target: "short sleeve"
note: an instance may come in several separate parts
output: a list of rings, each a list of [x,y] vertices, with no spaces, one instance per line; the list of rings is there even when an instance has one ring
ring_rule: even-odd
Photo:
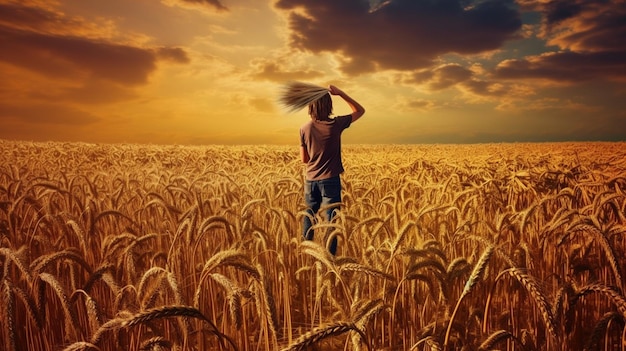
[[[341,127],[341,129],[347,129],[351,125],[352,119],[352,115],[347,115],[343,116],[340,116],[336,117],[337,122],[339,122],[339,124]]]

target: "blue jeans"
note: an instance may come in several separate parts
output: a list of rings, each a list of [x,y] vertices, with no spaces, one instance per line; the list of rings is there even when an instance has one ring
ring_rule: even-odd
[[[308,214],[303,217],[303,237],[307,240],[312,240],[314,235],[314,231],[312,227],[315,216],[322,206],[326,208],[326,219],[330,221],[334,218],[336,212],[339,208],[339,205],[327,207],[327,205],[341,202],[341,187],[340,176],[314,181],[306,180],[304,186],[304,196]],[[337,240],[335,237],[330,244],[329,250],[331,254],[335,255],[337,247]]]

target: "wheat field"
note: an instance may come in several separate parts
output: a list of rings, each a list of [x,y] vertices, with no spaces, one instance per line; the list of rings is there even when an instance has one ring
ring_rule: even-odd
[[[575,143],[451,145],[344,145],[343,208],[332,224],[319,220],[314,241],[301,241],[303,167],[296,146],[169,146],[121,144],[47,143],[0,141],[0,348],[7,350],[514,350],[626,350],[626,299],[624,291],[626,220],[626,143]],[[339,238],[338,256],[330,256],[325,248],[331,237]]]

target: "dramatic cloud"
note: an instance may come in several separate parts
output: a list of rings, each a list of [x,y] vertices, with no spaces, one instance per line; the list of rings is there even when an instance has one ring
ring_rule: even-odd
[[[53,10],[39,7],[27,7],[20,4],[11,3],[2,5],[2,13],[7,14],[0,19],[0,61],[48,76],[69,79],[104,79],[127,85],[145,84],[151,72],[155,71],[157,62],[160,58],[180,63],[187,63],[189,59],[181,48],[147,48],[114,42],[106,39],[88,36],[82,36],[90,26],[80,19],[65,17]],[[54,31],[46,30],[54,27]]]
[[[133,38],[117,33],[111,21],[105,20],[89,21],[81,17],[66,15],[55,7],[59,3],[27,0],[23,1],[4,1],[0,6],[0,75],[12,78],[0,98],[0,119],[7,128],[27,130],[23,126],[48,125],[69,125],[78,126],[89,125],[103,121],[92,109],[94,105],[104,106],[109,103],[132,100],[137,98],[136,90],[149,82],[149,77],[157,70],[159,61],[184,64],[190,61],[185,50],[175,47],[153,47],[137,44]]]
[[[292,79],[339,86],[365,105],[369,116],[347,135],[347,143],[547,141],[552,140],[626,140],[626,0],[155,0],[78,1],[74,0],[0,0],[0,137],[33,140],[77,140],[101,142],[202,143],[293,143],[302,120],[281,110],[276,100],[281,83]],[[337,114],[350,107],[338,102]]]
[[[421,70],[417,72],[413,75],[412,80],[414,83],[421,84],[427,83],[430,89],[435,90],[441,90],[455,85],[458,83],[466,81],[472,77],[473,73],[469,70],[457,64],[446,64],[433,69]]]
[[[536,11],[543,16],[541,36],[549,45],[558,47],[558,51],[529,56],[519,59],[505,60],[498,65],[495,72],[497,77],[511,79],[541,79],[559,82],[577,82],[593,80],[609,80],[626,81],[626,2],[619,0],[555,0],[548,2],[536,0],[525,0],[521,2],[525,9]]]
[[[195,4],[212,7],[213,8],[219,11],[225,11],[229,9],[218,0],[180,0],[183,2],[191,4]]]
[[[51,76],[70,77],[78,78],[85,73],[89,77],[102,78],[130,85],[146,83],[149,73],[155,69],[156,55],[151,51],[139,48],[103,42],[97,42],[82,38],[63,36],[55,36],[9,30],[0,27],[0,46],[6,49],[0,55],[0,60]]]
[[[565,52],[548,53],[516,60],[505,60],[496,67],[495,73],[498,78],[515,79],[539,79],[560,82],[579,82],[599,79],[604,80],[617,80],[626,81],[626,51],[586,52],[577,52],[563,51]]]
[[[275,5],[278,9],[288,11],[291,45],[296,48],[317,53],[328,51],[340,54],[344,57],[343,71],[355,74],[374,71],[380,68],[389,69],[411,70],[430,66],[438,56],[449,53],[474,54],[497,49],[507,40],[515,38],[522,25],[520,15],[510,0],[465,1],[461,0],[432,1],[396,0],[387,1],[372,9],[366,1],[307,0],[278,0]]]
[[[626,3],[622,0],[554,0],[547,2],[536,0],[520,0],[523,10],[537,13],[542,16],[540,37],[550,45],[558,46],[562,50],[586,51],[623,50],[626,31]]]

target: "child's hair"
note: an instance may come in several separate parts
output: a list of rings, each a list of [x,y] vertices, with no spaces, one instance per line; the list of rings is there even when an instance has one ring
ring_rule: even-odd
[[[309,104],[309,115],[313,118],[317,120],[321,120],[327,118],[331,115],[333,110],[332,101],[331,97],[329,93],[327,93],[320,98],[314,101]]]

